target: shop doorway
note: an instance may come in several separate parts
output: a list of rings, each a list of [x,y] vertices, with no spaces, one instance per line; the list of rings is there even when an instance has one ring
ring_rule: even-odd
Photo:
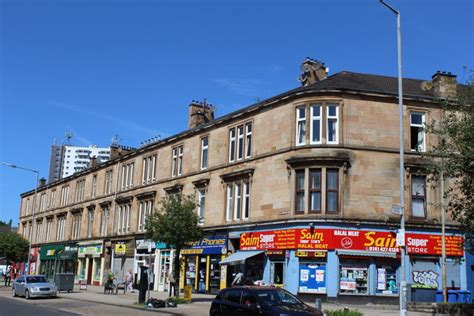
[[[278,285],[282,285],[285,283],[283,270],[284,272],[284,262],[282,261],[272,261],[270,267],[270,280],[271,284]]]
[[[169,251],[160,251],[159,259],[158,284],[158,291],[168,291],[169,277],[170,273],[172,273],[171,256],[171,252]]]
[[[93,259],[91,258],[87,258],[88,263],[87,280],[87,285],[91,285],[93,284],[92,281],[93,262]]]

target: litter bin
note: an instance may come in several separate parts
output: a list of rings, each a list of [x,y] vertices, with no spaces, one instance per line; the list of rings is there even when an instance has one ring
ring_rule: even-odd
[[[438,290],[436,293],[436,302],[438,303],[442,303],[443,301],[443,292],[442,290]]]
[[[449,290],[448,293],[447,302],[452,303],[457,303],[458,301],[458,297],[459,295],[457,290]]]
[[[54,282],[57,288],[58,292],[63,291],[71,292],[74,288],[74,281],[75,277],[74,273],[57,273],[54,278]]]
[[[461,303],[466,303],[470,304],[471,302],[471,292],[466,290],[461,290],[459,291],[458,292],[458,302]]]

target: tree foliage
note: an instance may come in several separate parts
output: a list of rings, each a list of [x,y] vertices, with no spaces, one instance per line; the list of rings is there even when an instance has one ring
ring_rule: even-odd
[[[197,241],[201,239],[203,234],[202,228],[198,226],[199,217],[195,211],[197,206],[196,200],[194,196],[184,196],[175,194],[164,197],[160,202],[160,207],[159,211],[153,213],[147,220],[145,225],[146,233],[146,237],[155,241],[164,243],[176,250],[175,253],[173,274],[177,284],[179,284],[179,273],[180,269],[179,254],[181,250],[186,247],[189,243]]]
[[[474,118],[473,114],[474,110],[474,77],[471,77],[467,84],[458,88],[458,97],[454,100],[447,100],[443,108],[441,120],[432,122],[427,128],[427,131],[437,136],[439,140],[438,145],[433,148],[426,154],[433,159],[432,171],[435,176],[435,180],[439,180],[439,175],[443,172],[445,179],[449,179],[450,184],[445,191],[445,196],[447,204],[447,211],[450,211],[453,219],[460,223],[461,227],[466,233],[466,249],[473,252],[474,216]]]
[[[28,258],[29,242],[21,236],[14,232],[5,232],[0,234],[0,257],[5,257],[7,262],[11,263],[12,262],[19,262],[26,261]]]

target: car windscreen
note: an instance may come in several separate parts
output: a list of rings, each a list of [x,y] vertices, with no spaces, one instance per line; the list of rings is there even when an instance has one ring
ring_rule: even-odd
[[[43,276],[28,276],[27,279],[27,283],[43,283],[47,282],[46,278]]]
[[[258,290],[257,295],[262,305],[269,306],[284,305],[303,304],[299,299],[287,292],[282,290]]]

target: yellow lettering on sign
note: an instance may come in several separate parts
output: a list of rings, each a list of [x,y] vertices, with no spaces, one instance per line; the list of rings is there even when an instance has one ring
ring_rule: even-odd
[[[389,235],[386,237],[380,237],[376,238],[372,237],[377,233],[375,232],[368,232],[364,234],[367,240],[364,244],[364,246],[368,247],[372,246],[385,247],[392,248],[396,247],[396,240],[393,236]]]

